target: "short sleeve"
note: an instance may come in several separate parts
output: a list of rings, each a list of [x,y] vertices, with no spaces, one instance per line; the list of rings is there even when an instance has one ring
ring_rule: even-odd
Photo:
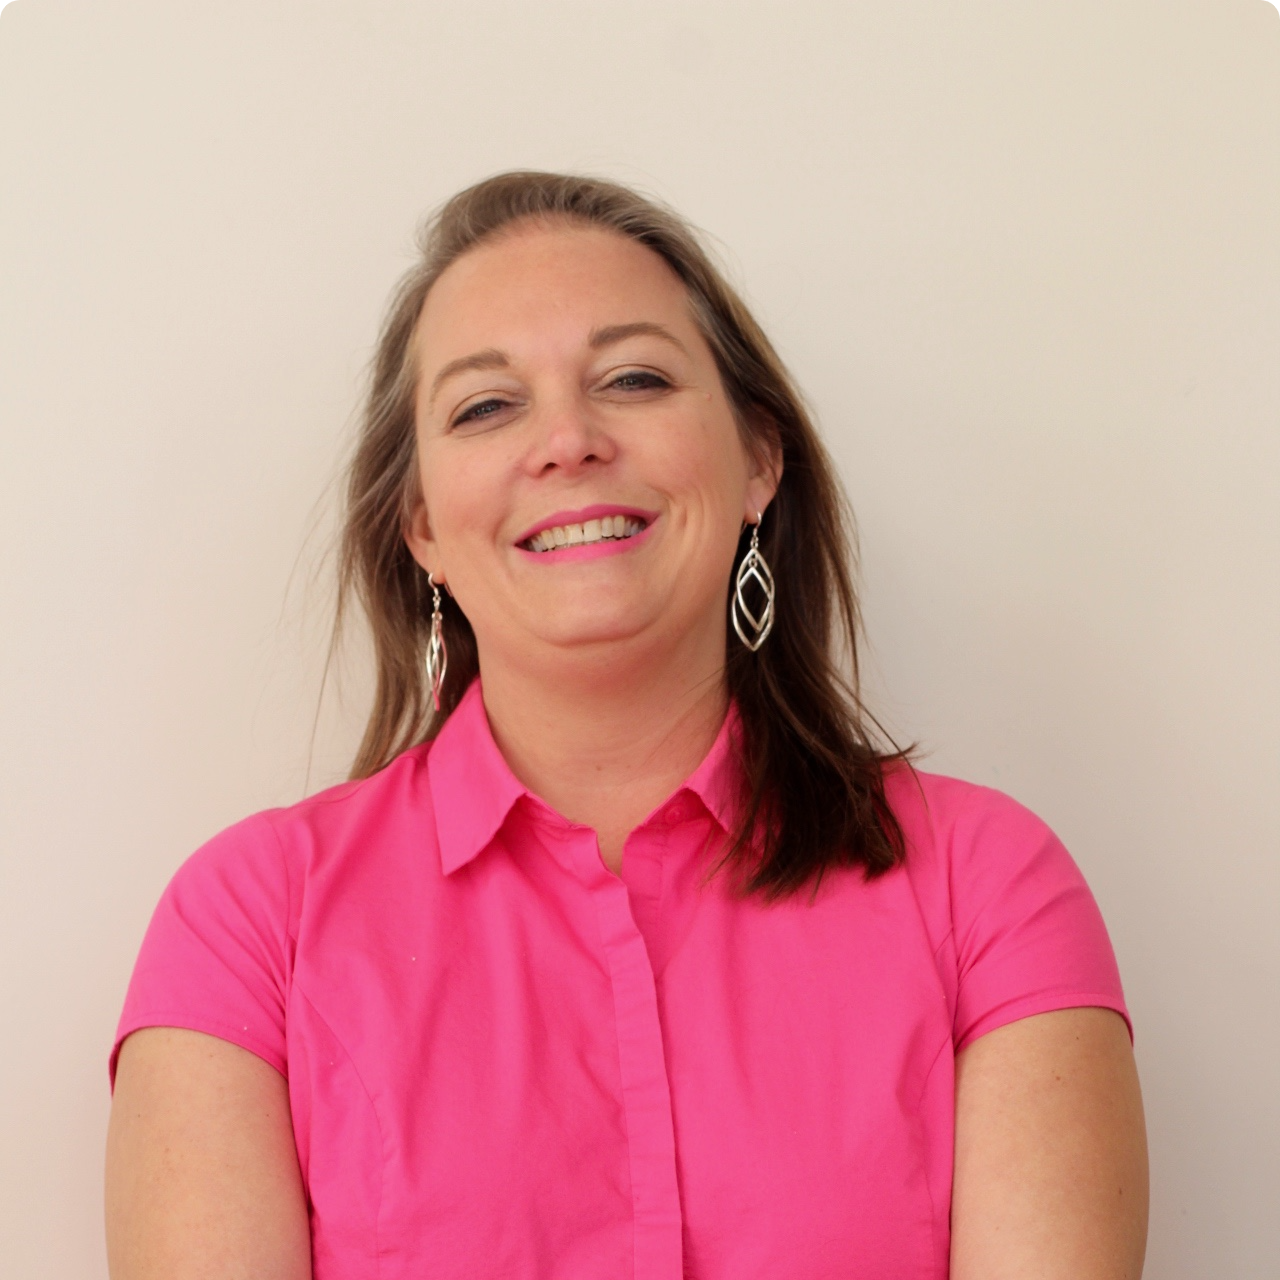
[[[948,865],[957,980],[953,1037],[957,1051],[980,1036],[1004,1024],[1039,1013],[1071,1007],[1097,1006],[1116,1010],[1132,1030],[1114,954],[1100,910],[1076,863],[1046,823],[1004,794],[987,788],[971,787],[950,828]]]
[[[286,1074],[285,1010],[292,960],[289,877],[280,843],[266,814],[258,814],[226,829],[195,852],[176,872],[155,909],[134,968],[109,1061],[112,1089],[120,1046],[129,1033],[149,1026],[169,1026],[201,1031],[232,1042],[258,1055],[279,1071]]]

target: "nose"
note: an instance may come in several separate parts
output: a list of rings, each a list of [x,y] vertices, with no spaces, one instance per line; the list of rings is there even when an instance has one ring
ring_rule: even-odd
[[[573,475],[594,466],[610,462],[616,456],[617,446],[605,426],[593,412],[593,407],[581,395],[569,395],[545,404],[532,415],[532,431],[526,459],[526,470],[535,477],[558,472]]]

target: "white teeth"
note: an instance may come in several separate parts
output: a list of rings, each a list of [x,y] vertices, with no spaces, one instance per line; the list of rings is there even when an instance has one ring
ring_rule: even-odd
[[[633,537],[645,528],[644,521],[622,515],[614,515],[544,530],[533,536],[526,545],[535,552],[542,552],[565,546],[586,545],[606,539],[623,539]]]

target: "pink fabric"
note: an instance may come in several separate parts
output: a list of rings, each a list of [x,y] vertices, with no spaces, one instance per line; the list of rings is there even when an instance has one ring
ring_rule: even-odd
[[[773,904],[733,897],[723,877],[698,883],[732,814],[731,718],[696,773],[628,838],[620,879],[603,867],[593,831],[564,821],[514,779],[492,740],[476,684],[433,744],[409,750],[376,776],[246,820],[217,836],[180,867],[153,916],[128,994],[116,1041],[150,1024],[196,1028],[244,1046],[287,1075],[301,1167],[310,1198],[315,1280],[519,1277],[739,1280],[946,1277],[956,1049],[1003,1023],[1049,1009],[1096,1004],[1127,1015],[1106,928],[1069,854],[1039,819],[995,790],[901,769],[888,786],[910,844],[906,866],[868,884],[852,871],[826,876],[820,892]]]

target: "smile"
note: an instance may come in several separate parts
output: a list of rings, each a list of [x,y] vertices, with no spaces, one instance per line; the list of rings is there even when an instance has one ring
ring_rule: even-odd
[[[588,545],[608,540],[624,540],[634,537],[645,529],[646,522],[633,516],[614,515],[590,519],[580,523],[570,523],[546,528],[520,544],[525,549],[540,553],[566,547]]]

